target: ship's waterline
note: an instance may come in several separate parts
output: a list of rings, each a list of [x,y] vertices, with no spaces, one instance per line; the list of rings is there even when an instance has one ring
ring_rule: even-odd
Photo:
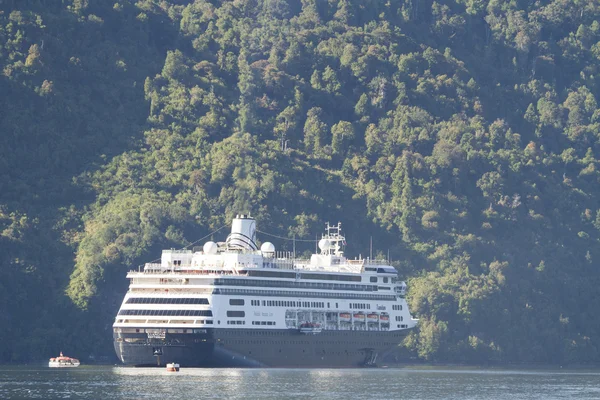
[[[114,345],[118,356],[123,363],[137,366],[164,365],[175,360],[183,366],[332,367],[371,366],[386,352],[396,347],[417,321],[411,317],[404,296],[407,285],[398,279],[396,270],[384,261],[361,259],[349,260],[344,255],[345,238],[341,234],[340,225],[327,227],[327,232],[319,242],[320,252],[307,260],[296,259],[293,254],[276,252],[273,244],[267,242],[257,249],[255,219],[242,215],[233,220],[231,233],[225,242],[206,242],[201,251],[181,250],[164,250],[159,264],[146,264],[143,270],[129,272],[130,286],[114,323]]]

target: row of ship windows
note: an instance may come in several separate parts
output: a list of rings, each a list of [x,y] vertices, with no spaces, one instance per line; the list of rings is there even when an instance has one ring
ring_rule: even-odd
[[[284,301],[272,300],[262,300],[262,305],[271,306],[298,307],[325,308],[325,302]],[[350,309],[357,309],[370,310],[371,308],[369,303],[350,303],[349,306]],[[245,303],[243,299],[230,299],[229,302],[230,305],[238,305],[243,306]],[[251,300],[251,306],[260,306],[260,300]],[[402,305],[392,305],[393,310],[402,310]],[[327,302],[327,308],[330,308],[330,304],[331,303]],[[338,308],[338,303],[335,303],[335,307]]]
[[[274,325],[277,324],[273,321],[252,321],[252,324],[255,325]]]
[[[394,310],[402,310],[402,305],[393,305],[392,308]]]
[[[158,320],[154,319],[144,320],[130,319],[132,320],[126,319],[118,319],[117,322],[120,323],[153,323],[157,324],[176,323],[181,323],[185,324],[193,322],[197,324],[213,324],[213,320],[200,320],[192,321],[186,320],[182,321]]]
[[[292,301],[266,300],[262,300],[262,306],[289,307],[295,307],[318,308],[325,308],[325,302]],[[261,300],[251,300],[251,306],[261,306]],[[327,308],[330,308],[330,304],[331,303],[327,302]],[[338,308],[338,303],[335,303],[335,307]],[[231,305],[233,299],[229,301]],[[242,304],[243,306],[243,299]]]
[[[345,284],[313,282],[287,281],[264,280],[248,279],[238,279],[218,278],[214,280],[214,285],[239,286],[257,286],[276,287],[299,288],[314,288],[334,290],[366,291],[377,291],[378,287],[375,285],[349,284]]]
[[[354,281],[361,282],[361,277],[357,275],[334,275],[330,274],[308,273],[276,271],[264,271],[246,270],[242,270],[241,273],[246,273],[250,276],[266,277],[273,278],[305,279],[320,280],[329,280],[350,281]]]
[[[207,305],[209,304],[208,299],[204,298],[130,298],[125,302],[128,304],[198,304]],[[277,301],[263,300],[263,306],[305,307],[322,308],[326,307],[323,302]],[[350,309],[370,309],[370,304],[360,303],[350,303]],[[243,306],[245,303],[244,299],[230,299],[228,304],[236,306]],[[260,300],[251,300],[251,305],[256,306],[260,306]],[[402,305],[392,305],[393,310],[402,310]],[[330,308],[330,302],[327,303],[327,308]],[[336,308],[338,307],[338,303],[336,303]]]
[[[378,281],[378,277],[374,276],[373,276],[371,277],[370,278],[370,282],[375,283]],[[388,277],[383,277],[382,280],[383,278],[383,283],[388,283]]]
[[[363,309],[370,310],[370,304],[366,303],[350,303],[350,309]]]
[[[155,316],[212,316],[212,310],[120,310],[118,315],[132,315]]]
[[[299,297],[318,298],[323,298],[352,299],[370,300],[395,301],[396,297],[393,295],[384,295],[360,293],[339,293],[317,292],[292,291],[272,290],[240,289],[219,288],[215,288],[212,294],[219,295],[231,295],[254,296],[266,296],[289,297],[295,298]]]
[[[395,319],[397,321],[403,321],[403,316],[396,316]]]
[[[126,302],[128,304],[202,304],[207,305],[209,304],[208,299],[204,298],[154,298],[137,297],[133,298],[128,298]]]
[[[206,334],[208,330],[204,329],[175,329],[171,328],[167,329],[161,329],[151,328],[147,329],[141,328],[115,328],[112,330],[116,333],[143,333],[158,334],[171,333]]]
[[[227,324],[232,325],[245,325],[245,321],[241,320],[229,320],[228,319]]]

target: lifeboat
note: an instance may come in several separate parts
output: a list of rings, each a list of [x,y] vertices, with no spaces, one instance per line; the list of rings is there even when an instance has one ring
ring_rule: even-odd
[[[381,322],[389,322],[389,316],[387,315],[381,315],[380,318]]]
[[[379,318],[378,314],[372,313],[371,313],[367,315],[367,318],[368,322],[378,322]]]
[[[177,363],[170,363],[166,364],[166,370],[169,372],[178,372],[180,369],[180,365]]]
[[[353,316],[355,320],[357,320],[359,322],[364,322],[365,320],[365,315],[361,313],[355,313]]]
[[[351,320],[351,314],[349,313],[340,313],[339,316],[339,320],[342,322],[350,322]]]
[[[59,357],[51,358],[49,360],[49,367],[57,368],[66,367],[77,367],[80,365],[80,361],[78,359],[65,356],[64,356],[62,352],[61,351]]]

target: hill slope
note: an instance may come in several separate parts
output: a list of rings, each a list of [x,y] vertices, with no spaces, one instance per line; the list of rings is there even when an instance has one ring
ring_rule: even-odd
[[[599,6],[594,2],[558,1],[517,2],[495,1],[260,1],[120,1],[92,5],[80,0],[50,6],[34,0],[1,4],[0,57],[3,69],[0,126],[8,140],[0,151],[1,268],[9,277],[0,304],[11,327],[0,342],[1,360],[33,357],[66,340],[83,353],[110,353],[110,324],[127,285],[123,278],[128,267],[155,258],[161,248],[184,245],[225,224],[236,212],[251,212],[262,230],[289,237],[312,237],[324,221],[341,221],[349,234],[350,254],[366,253],[371,234],[379,252],[389,252],[409,281],[411,308],[421,320],[421,328],[405,341],[406,350],[423,359],[460,362],[598,362],[599,250],[598,162],[600,125],[598,74],[600,51]],[[65,340],[62,315],[76,316],[77,326]],[[40,292],[59,307],[51,311],[39,304]],[[53,326],[50,340],[38,327]]]

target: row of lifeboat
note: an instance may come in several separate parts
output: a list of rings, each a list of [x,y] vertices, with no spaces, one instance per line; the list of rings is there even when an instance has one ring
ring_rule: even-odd
[[[375,313],[364,314],[362,313],[356,313],[352,315],[349,313],[339,313],[339,320],[342,322],[351,322],[353,317],[356,322],[365,322],[365,320],[368,322],[373,322],[375,323],[379,321],[384,322],[388,322],[390,317],[386,314],[379,315]]]

